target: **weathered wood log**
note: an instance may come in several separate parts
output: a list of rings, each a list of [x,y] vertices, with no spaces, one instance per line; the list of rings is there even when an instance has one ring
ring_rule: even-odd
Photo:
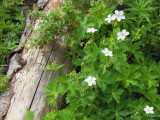
[[[10,61],[9,68],[7,75],[12,78],[11,81],[11,86],[9,90],[1,96],[0,97],[0,120],[2,119],[7,120],[24,120],[24,116],[25,117],[27,112],[27,108],[28,108],[32,111],[34,111],[34,119],[36,120],[40,120],[50,108],[46,103],[45,90],[44,92],[43,87],[47,86],[50,81],[52,76],[56,77],[57,73],[54,71],[42,71],[42,69],[46,66],[48,62],[56,61],[57,64],[62,65],[60,64],[65,64],[62,69],[61,68],[58,72],[62,71],[67,74],[72,69],[72,65],[70,61],[66,58],[63,57],[66,55],[67,48],[63,41],[64,38],[61,38],[61,42],[56,43],[45,46],[43,49],[28,49],[28,40],[29,42],[28,36],[32,36],[34,34],[30,34],[26,33],[28,34],[22,34],[22,38],[20,39],[25,39],[23,42],[25,41],[26,44],[21,53],[19,54],[21,58],[19,58],[27,63],[22,66],[17,63],[15,63],[17,56],[16,55],[12,56],[12,60]],[[43,0],[47,4],[42,6],[44,6],[44,11],[46,12],[58,6],[61,6],[62,0],[47,0],[49,1]],[[42,0],[39,0],[40,3],[42,3]],[[17,64],[16,66],[15,68],[15,64]],[[18,65],[18,70],[17,68]]]

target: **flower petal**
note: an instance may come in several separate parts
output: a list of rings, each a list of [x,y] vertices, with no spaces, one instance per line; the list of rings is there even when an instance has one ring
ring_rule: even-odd
[[[122,32],[118,32],[117,35],[120,36],[122,35]]]
[[[117,40],[121,39],[119,35],[117,38]]]
[[[125,38],[125,36],[121,36],[121,39],[124,40]]]
[[[107,52],[108,52],[108,48],[105,48],[104,51]]]
[[[146,114],[149,114],[148,110],[147,112],[146,110]]]
[[[89,81],[89,80],[88,78],[83,81],[87,82]]]
[[[88,82],[88,86],[92,86],[92,82]]]
[[[112,20],[115,20],[117,17],[117,15],[115,14],[112,15]]]
[[[110,19],[106,18],[103,20],[107,21]]]
[[[108,16],[108,18],[111,18],[112,17],[110,13]]]
[[[91,79],[93,78],[90,76],[88,76],[89,81]]]
[[[116,18],[118,19],[116,20],[121,21],[121,18],[119,17]]]
[[[126,31],[125,36],[129,35],[129,32],[127,32]]]
[[[115,14],[119,14],[119,11],[117,10],[115,10]]]
[[[125,16],[123,15],[121,15],[121,19],[125,19]]]
[[[97,79],[94,77],[92,77],[92,80],[95,81]]]
[[[154,111],[149,112],[152,114],[154,114]]]
[[[96,81],[95,81],[91,84],[96,85]]]
[[[153,111],[153,107],[150,107],[150,110]]]
[[[122,10],[118,13],[121,15],[125,14],[124,13],[124,11]]]
[[[102,53],[105,53],[104,49],[103,51],[102,49]]]

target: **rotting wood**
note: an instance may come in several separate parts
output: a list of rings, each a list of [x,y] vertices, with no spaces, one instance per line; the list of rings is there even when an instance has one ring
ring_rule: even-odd
[[[65,64],[65,66],[60,70],[57,72],[63,71],[64,73],[68,73],[72,69],[72,65],[70,61],[66,58],[64,58],[66,51],[67,48],[63,42],[63,37],[61,41],[61,42],[54,44],[45,46],[43,49],[27,49],[27,44],[29,40],[26,32],[25,31],[26,34],[22,34],[21,40],[22,39],[26,39],[24,40],[26,44],[23,50],[22,49],[21,57],[24,61],[26,60],[27,61],[26,65],[17,72],[12,75],[11,85],[12,85],[10,90],[5,93],[1,98],[3,98],[3,104],[0,99],[0,103],[0,120],[4,118],[6,120],[23,120],[26,114],[28,108],[32,111],[34,111],[34,119],[36,120],[40,120],[45,113],[51,109],[47,105],[46,103],[45,92],[42,88],[45,86],[47,86],[50,81],[51,77],[54,76],[56,77],[58,75],[53,71],[42,71],[41,69],[45,67],[47,65],[48,61],[53,62],[51,61],[56,61],[57,64]],[[61,6],[61,5],[63,1],[61,0],[48,0],[47,4],[45,6],[44,11],[46,12],[51,10],[49,9],[53,9],[56,7]],[[6,108],[5,112],[1,110],[1,108]],[[3,106],[5,102],[6,107],[3,107]]]

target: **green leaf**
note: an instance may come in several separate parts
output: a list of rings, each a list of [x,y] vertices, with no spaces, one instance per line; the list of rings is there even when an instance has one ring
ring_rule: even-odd
[[[32,120],[33,116],[34,116],[34,112],[31,112],[28,108],[27,110],[27,114],[24,119],[25,120]]]
[[[51,105],[55,106],[56,104],[56,99],[59,93],[57,91],[57,84],[58,84],[56,80],[54,79],[56,78],[52,78],[52,79],[48,86],[43,88],[46,92],[46,96],[49,98],[47,98],[47,102],[50,106]]]
[[[109,85],[106,91],[105,92],[105,96],[108,96],[107,100],[106,98],[107,102],[108,104],[112,99],[113,98],[119,105],[120,101],[120,97],[124,91],[123,89],[119,88],[118,89],[118,84],[112,84],[111,88]]]
[[[48,113],[41,119],[44,120],[55,120],[56,118],[56,113],[52,111]]]
[[[115,99],[118,104],[121,102],[119,102],[120,98],[120,97],[124,91],[123,89],[117,89],[116,91],[112,92],[112,95],[114,99]]]
[[[60,65],[56,64],[56,62],[54,60],[51,65],[50,65],[49,61],[48,63],[45,69],[44,67],[42,70],[47,70],[45,71],[51,70],[55,70],[56,71],[64,66],[64,64]]]
[[[75,116],[73,112],[70,110],[64,109],[60,111],[59,110],[58,119],[59,120],[75,120]]]

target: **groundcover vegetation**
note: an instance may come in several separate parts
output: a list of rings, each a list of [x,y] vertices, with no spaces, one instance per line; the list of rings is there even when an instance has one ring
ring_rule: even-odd
[[[6,71],[7,63],[6,64],[7,58],[8,53],[9,55],[9,51],[10,51],[17,47],[18,43],[19,44],[21,33],[25,26],[24,21],[24,16],[22,12],[22,6],[23,0],[1,0],[0,3],[0,94],[6,91],[6,90],[9,85],[8,78],[4,75]]]
[[[160,72],[160,61],[159,63],[160,55],[160,29],[159,0],[80,0],[64,0],[62,11],[58,9],[52,11],[47,15],[35,9],[31,16],[35,19],[40,17],[44,21],[40,23],[40,29],[36,31],[34,38],[30,40],[31,47],[41,48],[46,44],[51,41],[55,42],[55,36],[62,36],[66,35],[65,41],[69,48],[67,56],[72,61],[74,68],[72,72],[68,75],[61,73],[57,79],[53,78],[50,84],[45,89],[47,97],[47,101],[50,106],[57,106],[56,99],[59,93],[66,94],[66,107],[62,110],[53,110],[45,115],[42,120],[159,120],[160,116],[160,98],[159,94]],[[5,47],[10,45],[14,46],[15,45],[4,41],[8,40],[7,37],[1,38],[1,53],[6,53],[9,48]],[[64,66],[58,66],[54,62],[51,66],[47,66],[44,70],[56,70]],[[8,30],[3,27],[0,33],[1,36],[4,32],[2,30]],[[32,116],[34,115],[28,111],[29,115]],[[11,22],[5,22],[6,25]],[[0,59],[4,61],[4,57]],[[32,117],[28,117],[29,120]],[[8,19],[2,21],[7,21]],[[57,85],[59,86],[57,90]]]
[[[46,44],[53,40],[57,36],[61,36],[66,35],[65,42],[69,47],[68,53],[66,57],[70,58],[74,66],[73,71],[68,75],[61,73],[57,79],[53,78],[50,84],[45,89],[47,97],[47,101],[50,106],[57,106],[56,99],[59,93],[66,94],[66,107],[62,110],[54,110],[44,116],[42,120],[113,120],[159,120],[160,116],[160,98],[159,94],[160,72],[160,15],[159,0],[88,0],[64,0],[63,6],[62,10],[51,11],[47,16],[37,10],[32,13],[34,19],[42,17],[43,22],[40,23],[40,28],[36,33],[34,39],[30,39],[31,47],[33,46],[42,48]],[[56,70],[62,66],[58,67],[54,62],[51,66],[47,66],[45,70]],[[58,90],[57,88],[57,84],[59,84]]]
[[[36,10],[32,14],[35,19],[40,17],[41,15],[43,22],[40,23],[40,28],[37,32],[35,37],[31,41],[31,47],[33,46],[42,48],[46,44],[51,41],[53,41],[56,36],[60,36],[67,35],[65,41],[69,48],[67,56],[72,62],[75,67],[71,73],[67,75],[62,72],[57,79],[53,78],[50,84],[45,89],[47,97],[47,101],[50,106],[57,106],[56,99],[59,93],[66,94],[66,107],[62,110],[54,110],[44,116],[42,120],[121,120],[159,120],[160,116],[160,98],[159,94],[160,72],[160,26],[159,4],[158,0],[97,0],[64,0],[63,7],[61,11],[57,9],[51,12],[47,15]],[[45,70],[56,70],[62,66],[58,67],[54,62],[51,66],[47,66]],[[58,90],[57,88],[57,84],[59,84]]]

